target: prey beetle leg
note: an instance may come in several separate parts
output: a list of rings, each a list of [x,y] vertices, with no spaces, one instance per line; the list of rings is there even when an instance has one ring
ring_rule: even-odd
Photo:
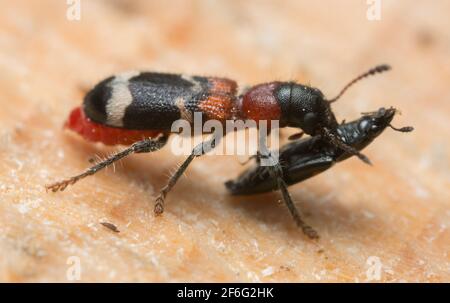
[[[155,151],[160,149],[166,144],[167,140],[167,134],[155,139],[149,138],[137,142],[133,144],[129,147],[115,154],[93,166],[87,169],[87,170],[80,174],[72,177],[52,184],[46,185],[46,190],[50,190],[54,192],[59,191],[63,191],[68,185],[72,185],[78,181],[86,177],[94,174],[106,167],[121,159],[126,157],[134,153],[146,153]]]
[[[357,157],[365,163],[369,165],[373,165],[372,164],[369,158],[365,155],[358,151],[356,148],[352,147],[344,142],[335,135],[328,130],[328,129],[324,128],[323,131],[323,137],[330,142],[330,143],[346,152],[346,153],[357,156]]]
[[[286,184],[283,178],[283,171],[281,165],[278,160],[273,159],[269,162],[274,165],[265,166],[269,173],[272,179],[276,181],[277,187],[281,192],[283,201],[286,205],[292,216],[297,225],[302,229],[303,233],[312,239],[318,239],[319,237],[318,233],[310,226],[303,220],[298,210],[295,206],[290,195]],[[259,166],[262,158],[269,158],[274,157],[267,148],[265,141],[265,136],[259,136],[259,150],[257,154],[257,162]]]
[[[262,158],[267,159],[271,158],[270,157],[269,155],[265,155],[261,154],[259,150],[255,152],[257,153],[256,154],[249,156],[248,159],[243,162],[241,162],[241,165],[245,165],[250,162],[250,161],[254,159],[259,166],[260,163]],[[270,155],[270,152],[269,153]]]
[[[207,153],[215,148],[219,142],[219,138],[213,136],[212,138],[199,144],[195,146],[191,153],[181,165],[169,179],[168,183],[161,189],[160,193],[155,202],[154,213],[157,215],[164,213],[164,204],[165,198],[168,193],[173,187],[186,170],[195,157],[198,157]]]

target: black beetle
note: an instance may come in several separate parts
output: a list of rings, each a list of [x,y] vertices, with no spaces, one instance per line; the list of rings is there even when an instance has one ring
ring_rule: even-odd
[[[279,166],[281,170],[278,174],[273,173],[273,169],[266,166],[255,165],[245,171],[234,180],[227,181],[225,184],[230,193],[234,195],[247,195],[268,192],[273,190],[280,189],[284,200],[296,222],[309,238],[317,238],[318,234],[302,220],[299,213],[295,207],[286,186],[298,183],[327,170],[336,163],[344,160],[354,155],[340,148],[319,136],[294,141],[282,147],[279,153]],[[360,118],[351,122],[339,124],[337,132],[341,141],[359,151],[366,147],[388,127],[401,132],[411,132],[413,127],[404,127],[399,129],[392,126],[391,122],[397,110],[393,108],[380,108],[377,112],[366,113]]]

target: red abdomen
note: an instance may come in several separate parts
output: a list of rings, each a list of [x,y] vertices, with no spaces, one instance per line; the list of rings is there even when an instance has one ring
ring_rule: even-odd
[[[131,130],[120,128],[116,128],[110,127],[94,122],[86,116],[81,108],[77,106],[71,113],[65,124],[66,127],[76,132],[87,140],[95,142],[100,142],[106,145],[115,145],[119,144],[126,145],[130,145],[135,142],[148,138],[152,138],[157,136],[163,132],[159,130]]]

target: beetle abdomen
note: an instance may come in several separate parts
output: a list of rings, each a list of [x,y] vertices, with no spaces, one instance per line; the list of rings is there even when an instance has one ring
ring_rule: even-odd
[[[129,145],[147,138],[153,138],[164,132],[159,130],[131,130],[106,126],[102,124],[94,122],[89,118],[85,114],[80,107],[76,107],[70,114],[68,119],[65,124],[66,127],[79,134],[88,141],[96,142],[100,142],[106,145],[115,145],[120,144],[125,145]]]

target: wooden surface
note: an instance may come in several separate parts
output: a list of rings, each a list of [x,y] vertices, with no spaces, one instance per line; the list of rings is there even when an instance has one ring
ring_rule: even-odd
[[[65,1],[0,1],[0,255],[0,281],[70,281],[71,255],[80,261],[82,281],[374,281],[374,263],[381,281],[449,281],[450,165],[450,34],[450,1],[382,1],[381,21],[367,21],[365,1],[123,1],[81,1],[81,21],[67,21]],[[90,165],[88,160],[96,155],[102,157],[117,149],[89,144],[61,128],[70,110],[81,103],[84,88],[115,72],[134,69],[226,76],[250,84],[276,79],[298,81],[319,87],[330,98],[355,75],[378,63],[390,63],[394,68],[392,72],[363,82],[350,90],[334,107],[339,119],[353,120],[363,111],[375,110],[382,106],[394,106],[404,113],[395,118],[395,126],[413,125],[417,130],[408,135],[388,130],[364,151],[375,165],[370,167],[353,158],[319,176],[289,188],[296,203],[322,237],[316,242],[308,240],[295,226],[277,193],[246,197],[230,197],[222,184],[244,169],[234,156],[211,156],[196,160],[168,197],[166,212],[160,219],[153,216],[153,200],[169,174],[183,158],[170,154],[168,149],[149,155],[131,156],[112,169],[89,178],[62,193],[45,193],[44,184],[78,173]],[[120,231],[116,233],[100,225],[104,221],[115,224]]]

